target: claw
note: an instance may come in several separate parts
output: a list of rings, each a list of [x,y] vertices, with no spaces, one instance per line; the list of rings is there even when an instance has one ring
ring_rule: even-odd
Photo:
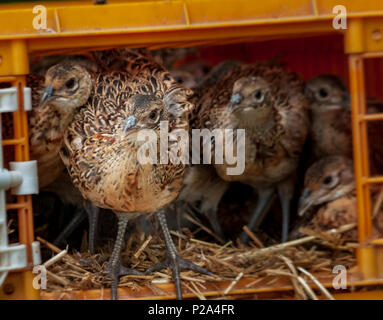
[[[182,299],[182,294],[180,278],[180,270],[190,270],[204,274],[209,275],[213,275],[210,271],[180,257],[176,249],[168,229],[165,216],[162,210],[159,210],[156,214],[163,232],[166,244],[167,250],[167,254],[165,260],[147,269],[145,274],[149,274],[155,271],[158,271],[169,267],[172,269],[172,273],[176,288],[177,299],[180,300]]]
[[[178,253],[173,254],[169,252],[166,256],[165,260],[152,266],[145,271],[145,275],[151,274],[152,272],[159,271],[166,268],[170,267],[172,270],[173,278],[175,282],[177,298],[178,300],[182,300],[182,294],[180,276],[180,271],[185,270],[190,270],[194,271],[198,273],[209,275],[214,275],[210,271],[191,262],[180,257]]]
[[[144,274],[134,269],[131,269],[124,266],[118,261],[117,263],[109,263],[106,269],[107,269],[108,272],[112,280],[111,286],[112,296],[112,300],[117,300],[117,291],[119,279],[120,276],[129,275],[144,275]]]

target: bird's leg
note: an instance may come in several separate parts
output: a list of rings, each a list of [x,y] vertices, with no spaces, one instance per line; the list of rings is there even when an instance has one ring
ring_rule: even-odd
[[[178,232],[182,234],[182,224],[181,222],[184,209],[182,205],[182,209],[181,210],[181,205],[175,204],[176,218],[177,225],[178,231]]]
[[[98,223],[99,213],[99,208],[93,205],[90,201],[86,200],[84,202],[84,207],[88,216],[89,231],[88,238],[89,251],[93,254],[94,254],[95,250],[95,241]]]
[[[215,234],[219,236],[219,237],[223,239],[225,238],[223,234],[221,226],[219,222],[217,212],[217,208],[209,208],[205,213],[206,216]]]
[[[170,234],[167,224],[165,215],[162,209],[158,211],[157,210],[156,215],[162,230],[164,236],[167,249],[167,252],[165,260],[149,268],[144,274],[149,274],[155,271],[161,270],[168,267],[172,268],[172,273],[176,288],[177,299],[182,299],[182,293],[180,279],[180,271],[186,269],[195,271],[203,274],[212,275],[211,272],[189,261],[182,259],[179,255]]]
[[[57,237],[54,241],[54,245],[59,245],[72,234],[75,229],[80,225],[85,218],[86,216],[84,210],[79,208],[76,208],[76,212],[75,212],[74,216],[68,224],[64,229]]]
[[[217,215],[218,211],[219,204],[224,195],[229,188],[230,187],[230,183],[222,181],[215,172],[209,174],[213,175],[210,178],[212,185],[211,189],[206,191],[209,192],[205,195],[201,205],[201,210],[207,218],[216,235],[218,235],[221,239],[225,239],[224,235],[222,231],[221,225]]]
[[[278,186],[278,193],[280,198],[282,210],[282,231],[281,242],[286,242],[288,238],[289,231],[290,209],[291,200],[293,196],[294,190],[294,184],[292,179],[289,179]]]
[[[112,280],[111,288],[112,294],[112,300],[117,300],[117,291],[119,276],[124,275],[130,274],[137,275],[142,275],[142,273],[132,269],[127,268],[121,265],[121,252],[123,244],[124,236],[126,229],[128,221],[129,215],[128,213],[120,213],[119,215],[117,235],[112,254],[109,263],[109,270]]]
[[[273,197],[274,192],[274,188],[268,188],[266,189],[260,189],[258,192],[258,199],[256,207],[253,212],[247,227],[251,230],[257,225],[267,209],[269,208],[269,204]],[[248,237],[247,233],[243,231],[240,237],[240,241],[243,243],[247,242],[249,237]]]
[[[282,210],[282,234],[281,241],[282,243],[287,241],[289,232],[289,225],[290,211],[290,207],[291,197],[281,194],[279,194],[281,202]]]

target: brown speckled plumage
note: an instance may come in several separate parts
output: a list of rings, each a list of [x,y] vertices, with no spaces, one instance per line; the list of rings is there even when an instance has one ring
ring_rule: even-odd
[[[140,63],[135,62],[137,57],[128,57],[126,61],[127,72],[118,72],[102,73],[97,76],[91,98],[75,117],[73,122],[69,127],[65,142],[66,147],[62,154],[74,183],[80,190],[85,197],[99,206],[112,209],[116,211],[125,211],[152,212],[172,201],[176,197],[183,178],[183,165],[142,165],[138,163],[137,152],[139,145],[136,141],[136,133],[124,137],[123,130],[125,120],[133,114],[144,122],[144,128],[151,128],[145,119],[148,112],[154,108],[161,111],[160,121],[170,120],[171,129],[188,126],[184,118],[193,106],[186,100],[190,92],[174,83],[167,72],[160,67],[144,57],[139,57]],[[159,129],[158,123],[153,129]],[[115,61],[120,66],[121,61]]]
[[[60,158],[59,153],[62,141],[63,134],[77,107],[81,106],[66,105],[64,101],[57,102],[54,98],[48,100],[42,105],[41,100],[47,80],[45,77],[34,74],[27,75],[27,76],[27,81],[26,85],[32,89],[32,109],[29,113],[29,130],[30,156],[32,160],[37,160],[38,166],[39,187],[43,188],[51,183],[60,176],[65,168]],[[3,114],[3,135],[8,138],[13,135],[12,128],[12,118],[11,114]],[[64,92],[61,92],[59,97],[64,96]],[[60,85],[56,82],[57,90]],[[68,98],[71,99],[70,95],[66,93]]]
[[[159,142],[161,121],[169,121],[169,135],[177,129],[188,129],[188,115],[194,106],[188,100],[192,92],[176,83],[162,67],[141,53],[130,55],[129,51],[121,50],[106,63],[122,70],[101,73],[97,76],[90,99],[75,116],[66,133],[63,147],[60,154],[67,167],[72,180],[84,197],[98,206],[110,209],[117,213],[119,217],[118,233],[110,262],[112,281],[112,298],[117,300],[117,291],[118,277],[121,273],[120,254],[124,234],[128,220],[143,214],[156,213],[166,241],[168,252],[165,261],[148,269],[147,273],[167,267],[172,267],[177,289],[177,297],[182,298],[178,269],[186,268],[206,273],[205,269],[184,260],[179,256],[170,236],[162,209],[177,197],[182,185],[185,165],[181,162],[177,164],[170,163],[166,164],[141,163],[138,158],[138,150],[143,143],[136,138],[142,129],[152,129],[158,147]],[[174,144],[170,142],[168,146],[172,149]],[[138,274],[134,271],[130,270],[126,272]],[[160,148],[156,148],[158,156]]]
[[[305,93],[308,98],[311,122],[310,134],[313,154],[317,159],[325,156],[336,155],[342,155],[348,157],[352,157],[351,130],[351,115],[349,107],[349,98],[344,84],[341,79],[335,76],[325,74],[314,77],[306,83]]]
[[[246,65],[236,68],[220,81],[199,99],[198,107],[200,108],[197,127],[210,129],[219,128],[246,128],[246,165],[245,174],[240,177],[232,177],[236,180],[246,178],[246,172],[253,172],[264,171],[268,165],[266,159],[271,161],[270,165],[274,166],[287,158],[296,162],[299,156],[308,131],[308,122],[306,110],[306,101],[302,93],[302,83],[296,74],[287,71],[278,65],[270,65],[266,62],[253,65]],[[248,119],[240,119],[232,116],[228,106],[231,97],[234,93],[233,88],[236,81],[248,77],[253,77],[264,80],[269,91],[268,95],[270,100],[266,103],[272,106],[273,125],[266,131],[257,126],[257,116],[250,114],[249,124],[244,121]],[[246,91],[246,86],[251,86],[251,83],[244,83],[242,88]],[[276,162],[270,160],[277,157],[281,159]],[[278,174],[277,180],[283,178]],[[251,176],[250,180],[256,183]],[[222,178],[232,179],[226,176]],[[253,119],[255,123],[251,123]],[[296,167],[296,163],[292,164]]]
[[[55,192],[64,203],[69,203],[79,208],[84,208],[88,215],[90,224],[89,241],[89,249],[94,252],[94,236],[98,212],[99,209],[84,201],[79,191],[74,187],[69,178],[59,154],[63,139],[63,135],[78,108],[85,103],[89,96],[92,86],[92,78],[99,67],[91,59],[83,56],[63,56],[41,61],[39,68],[40,73],[46,69],[45,77],[32,75],[28,77],[36,80],[28,83],[32,88],[32,101],[33,107],[29,117],[29,128],[30,154],[32,159],[37,160],[38,168],[39,185],[42,190]],[[57,237],[61,238],[62,234]]]
[[[305,175],[304,190],[301,197],[299,211],[300,215],[306,215],[309,210],[312,211],[307,222],[309,226],[325,231],[334,228],[338,228],[346,224],[357,222],[357,209],[353,163],[351,159],[341,156],[328,156],[316,161],[307,171]],[[383,211],[379,210],[373,220],[373,233],[376,238],[383,234],[383,230],[381,222],[383,218]],[[357,241],[357,231],[351,231],[346,234],[353,240]],[[372,200],[376,199],[377,193],[381,192],[381,188],[372,191]]]
[[[229,129],[246,129],[245,147],[246,145],[245,170],[241,175],[228,175],[226,169],[231,166],[227,164],[214,164],[215,168],[219,176],[225,181],[238,181],[252,186],[258,190],[279,188],[279,194],[290,200],[294,190],[292,181],[297,168],[300,154],[308,132],[309,125],[307,111],[307,102],[303,92],[303,82],[295,73],[287,71],[284,67],[273,61],[269,61],[250,65],[237,66],[202,94],[197,96],[196,108],[198,113],[194,126],[198,128],[207,128],[211,130],[218,128]],[[237,141],[234,139],[234,151]]]
[[[183,211],[186,204],[194,208],[207,217],[214,232],[220,237],[224,237],[217,215],[218,206],[221,199],[230,186],[230,182],[222,180],[217,174],[213,166],[207,165],[195,165],[191,164],[186,168],[185,177],[182,190],[178,199],[177,205],[181,206]],[[206,76],[194,90],[193,99],[197,104],[190,117],[190,129],[199,129],[199,108],[203,105],[199,101],[204,94],[234,68],[243,64],[239,61],[227,60],[213,67]]]
[[[64,168],[59,155],[59,151],[61,146],[64,132],[72,119],[78,107],[85,103],[89,96],[92,84],[90,74],[87,69],[95,70],[96,68],[92,62],[84,58],[75,58],[71,59],[68,57],[60,63],[49,68],[45,78],[38,76],[29,76],[28,81],[33,93],[32,98],[32,103],[33,107],[29,117],[29,136],[30,142],[31,158],[38,161],[39,179],[39,184],[41,188],[51,183],[60,176]],[[72,81],[74,85],[67,87],[66,85],[68,81]],[[49,95],[45,93],[46,88],[51,88]],[[41,101],[45,94],[45,101]]]
[[[333,155],[341,155],[350,158],[353,156],[352,136],[351,125],[351,108],[350,97],[347,91],[346,87],[341,78],[334,75],[323,74],[312,78],[306,84],[305,92],[309,100],[309,104],[311,123],[310,134],[313,154],[316,159]],[[380,173],[383,168],[383,145],[380,138],[383,126],[380,121],[368,122],[368,133],[370,156],[370,169],[373,174]],[[383,112],[383,103],[378,100],[369,98],[366,102],[368,114]]]
[[[44,78],[39,78],[39,83],[34,82],[32,85],[32,103],[33,107],[30,113],[29,120],[29,129],[30,151],[31,159],[38,160],[38,172],[40,189],[53,182],[63,171],[65,167],[64,167],[58,154],[61,144],[64,129],[60,120],[60,116],[59,111],[48,104],[40,107],[40,102],[43,89]]]
[[[315,205],[347,195],[349,193],[355,189],[354,175],[352,161],[348,158],[341,156],[328,156],[317,161],[306,171],[304,184],[311,194],[310,197],[314,202],[311,204]]]
[[[64,133],[68,125],[71,121],[77,109],[88,99],[92,85],[91,74],[98,69],[95,64],[86,57],[78,56],[55,56],[50,59],[44,59],[35,69],[41,73],[46,73],[45,77],[35,74],[28,75],[26,85],[32,89],[32,109],[29,113],[29,130],[30,158],[37,161],[39,185],[41,190],[56,193],[63,202],[72,204],[79,208],[84,207],[90,218],[92,227],[97,225],[91,221],[96,221],[98,209],[89,204],[85,204],[80,192],[74,187],[69,178],[64,165],[59,155]],[[3,135],[8,138],[12,136],[12,114],[3,114]],[[92,229],[89,234],[89,248],[93,252],[94,233]],[[70,86],[65,85],[70,81]]]

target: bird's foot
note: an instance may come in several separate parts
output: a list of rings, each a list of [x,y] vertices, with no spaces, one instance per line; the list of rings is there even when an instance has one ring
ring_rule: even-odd
[[[178,253],[168,253],[164,261],[158,263],[151,267],[146,270],[145,275],[147,275],[153,272],[161,270],[170,267],[172,270],[173,278],[175,282],[177,298],[178,300],[182,300],[182,294],[180,278],[180,270],[191,270],[203,274],[210,275],[214,275],[210,271],[191,262],[180,257]]]
[[[144,275],[144,274],[137,270],[128,268],[122,265],[120,262],[116,263],[111,263],[111,262],[107,264],[106,270],[109,274],[112,280],[111,286],[112,296],[112,300],[117,300],[117,290],[119,279],[120,276],[129,275]]]
[[[109,274],[117,274],[117,276],[134,275],[144,275],[143,273],[137,270],[126,267],[120,264],[119,263],[118,267],[114,267],[110,265],[108,265],[107,270]]]

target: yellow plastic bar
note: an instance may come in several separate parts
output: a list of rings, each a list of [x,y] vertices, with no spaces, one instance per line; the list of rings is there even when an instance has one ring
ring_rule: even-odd
[[[11,204],[6,204],[6,210],[10,210],[21,209],[25,208],[25,204],[23,203],[9,203]]]
[[[133,1],[117,1],[109,0],[107,5],[93,5],[92,1],[80,1],[76,3],[72,1],[27,3],[14,5],[0,5],[0,12],[0,38],[7,39],[18,37],[37,37],[46,36],[50,37],[79,34],[85,35],[105,33],[134,32],[141,30],[148,32],[170,29],[202,28],[214,28],[222,26],[231,26],[243,24],[271,24],[302,21],[325,20],[330,20],[334,18],[333,8],[341,3],[336,0],[272,0],[266,1],[240,0],[211,0]],[[348,0],[346,5],[348,17],[383,16],[383,3],[377,0],[373,1]],[[32,10],[36,4],[43,5],[47,8],[47,31],[43,32],[33,28],[32,22],[36,15]]]
[[[13,129],[14,134],[13,139],[3,140],[3,145],[14,145],[14,157],[15,161],[29,161],[29,151],[28,128],[27,114],[24,109],[24,88],[26,84],[25,75],[29,73],[29,66],[27,44],[25,40],[18,39],[0,43],[0,68],[7,77],[0,77],[0,82],[10,82],[11,86],[17,88],[18,96],[18,110],[13,113]],[[24,195],[22,196],[17,196],[17,203],[7,204],[7,210],[15,209],[18,213],[18,225],[19,243],[26,245],[27,253],[27,267],[9,275],[2,287],[0,293],[0,298],[19,299],[39,299],[39,291],[33,288],[32,283],[34,275],[32,273],[33,262],[32,253],[32,244],[34,240],[34,231],[32,205],[32,200],[31,195]]]
[[[379,177],[372,177],[364,178],[360,181],[364,184],[374,184],[383,183],[383,177],[381,176],[377,176]]]
[[[314,21],[312,22],[305,22],[269,25],[253,25],[225,26],[207,29],[201,28],[193,28],[185,30],[175,28],[161,31],[162,32],[151,32],[143,31],[128,33],[101,35],[90,35],[62,37],[59,42],[51,38],[43,37],[36,39],[28,39],[29,49],[30,53],[39,53],[49,51],[54,53],[72,49],[88,49],[92,48],[125,46],[130,47],[165,47],[192,46],[207,44],[223,44],[228,42],[258,41],[270,40],[274,38],[303,36],[310,34],[321,34],[331,32],[335,32],[331,24],[326,21]]]
[[[360,116],[364,116],[366,112],[364,75],[363,62],[363,58],[356,54],[352,54],[349,58],[350,87],[352,104],[352,127],[353,135],[354,157],[354,161],[356,185],[358,212],[358,227],[359,243],[365,243],[372,235],[371,208],[369,186],[363,182],[370,176],[369,171],[368,146],[367,131],[366,122],[362,122],[358,121]]]
[[[358,266],[362,274],[364,279],[376,279],[377,275],[376,263],[377,257],[374,247],[369,244],[364,245],[362,244],[357,248],[356,253],[357,260]]]
[[[13,82],[17,79],[14,77],[6,77],[2,76],[4,77],[0,77],[0,83],[6,83]]]
[[[371,211],[370,184],[383,183],[383,176],[370,177],[369,166],[367,126],[367,121],[376,121],[383,120],[383,114],[366,114],[366,103],[364,69],[364,59],[383,57],[383,46],[382,42],[383,32],[383,19],[369,18],[364,18],[350,19],[348,28],[345,38],[345,46],[346,52],[350,53],[349,58],[349,66],[350,86],[352,105],[352,123],[354,154],[354,161],[357,197],[358,217],[358,233],[360,245],[357,249],[357,257],[358,265],[365,279],[371,279],[383,276],[383,253],[381,241],[372,240],[372,222]]]
[[[345,51],[348,53],[360,53],[364,51],[365,47],[365,42],[363,30],[364,23],[363,19],[359,18],[354,18],[356,19],[348,19],[347,26],[347,31],[345,34]]]
[[[370,114],[366,115],[363,115],[358,117],[358,120],[361,121],[372,121],[383,120],[383,114]]]
[[[264,276],[262,277],[242,277],[229,292],[231,297],[236,296],[240,298],[243,295],[255,294],[260,298],[270,296],[267,294],[274,294],[278,297],[285,293],[294,292],[294,288],[287,277]],[[162,293],[159,295],[153,294],[153,291],[147,287],[143,287],[139,290],[133,290],[129,288],[118,288],[118,295],[121,300],[127,299],[132,300],[167,300],[176,298],[175,288],[173,284],[154,284],[152,285]],[[110,299],[110,290],[98,289],[92,289],[88,290],[84,290],[42,291],[41,295],[43,300],[67,299],[90,300]],[[367,280],[362,278],[359,272],[353,272],[351,269],[347,276],[347,289],[362,287],[366,289],[371,286],[382,286],[383,280],[379,279]],[[204,288],[200,288],[201,293],[206,297],[215,298],[222,298],[222,294],[232,281],[208,281],[204,283]],[[336,293],[333,287],[333,275],[327,273],[315,273],[313,274],[323,286],[329,289],[332,293]],[[184,298],[196,298],[196,294],[189,292],[184,292]],[[309,280],[308,285],[313,288],[317,287]],[[248,284],[257,282],[251,286]]]
[[[6,76],[4,77],[0,77],[0,81],[4,82],[8,80],[7,82],[14,82],[15,78],[11,76],[20,75],[25,75],[29,73],[28,48],[26,40],[16,39],[14,40],[4,41],[0,41],[0,76]]]
[[[362,291],[352,292],[333,294],[333,297],[337,300],[383,300],[383,290],[382,290],[376,289],[378,290],[372,290]]]
[[[3,284],[0,289],[0,300],[36,300],[40,299],[40,291],[36,289],[32,286],[33,280],[36,275],[31,272],[33,271],[21,271],[19,272],[15,272],[9,273]]]
[[[347,53],[361,53],[364,58],[368,58],[381,57],[381,53],[383,50],[383,21],[382,17],[376,17],[362,16],[358,18],[348,19],[345,45],[345,49]]]
[[[28,128],[27,115],[24,109],[23,100],[24,102],[23,93],[23,87],[25,87],[25,76],[17,76],[17,80],[11,85],[18,87],[18,92],[19,110],[13,113],[13,121],[15,142],[23,141],[20,143],[15,143],[15,161],[29,161]],[[19,243],[26,244],[27,250],[28,263],[32,265],[32,258],[31,245],[34,240],[33,218],[31,196],[17,196],[17,204],[22,205],[18,210],[19,236]],[[18,60],[22,63],[23,60]]]
[[[321,6],[321,13],[319,17],[314,0],[271,0],[264,2],[249,0],[174,0],[170,1],[108,1],[108,5],[95,5],[90,1],[84,1],[78,5],[73,5],[73,2],[38,2],[47,8],[47,31],[36,30],[32,23],[37,14],[32,11],[36,3],[15,6],[9,5],[0,6],[0,39],[14,39],[18,37],[26,38],[67,36],[76,35],[92,35],[110,33],[155,32],[169,30],[196,28],[212,28],[255,24],[295,22],[300,21],[311,21],[319,18],[326,19],[333,19],[332,8],[325,3]],[[383,14],[383,6],[379,14]]]
[[[6,139],[2,141],[3,146],[15,145],[20,144],[25,144],[26,139],[24,138],[20,138],[18,139]]]
[[[107,5],[95,5],[90,1],[38,2],[46,8],[47,25],[45,30],[37,30],[33,24],[38,15],[32,11],[36,3],[12,4],[0,5],[0,56],[2,52],[2,40],[27,39],[29,52],[37,52],[93,48],[107,46],[171,46],[194,43],[219,42],[248,38],[257,38],[257,41],[283,36],[293,36],[341,32],[333,28],[332,21],[335,16],[332,9],[340,3],[334,0],[271,0],[264,2],[249,0],[224,0],[120,1],[109,0]],[[379,1],[362,2],[358,0],[349,0],[346,5],[348,18],[360,17],[363,25],[362,18],[368,17],[379,20],[383,15],[383,3]],[[0,74],[10,74],[2,71],[0,62]]]

